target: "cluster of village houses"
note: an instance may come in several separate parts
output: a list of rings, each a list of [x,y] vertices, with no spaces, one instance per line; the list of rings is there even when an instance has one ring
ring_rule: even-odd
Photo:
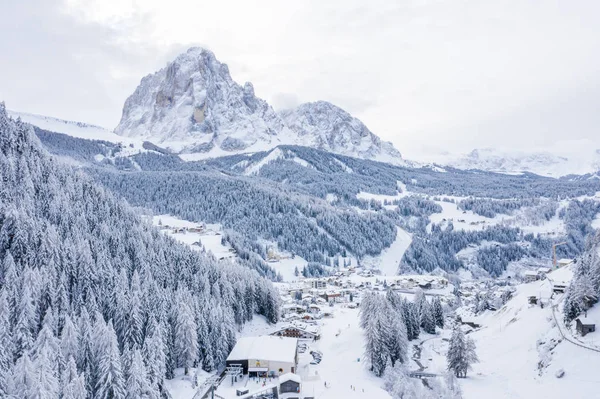
[[[226,378],[243,381],[250,379],[263,380],[262,384],[245,384],[236,389],[236,394],[243,399],[271,397],[288,399],[297,398],[312,398],[304,391],[302,378],[298,372],[298,356],[306,351],[308,344],[321,338],[320,323],[322,319],[333,317],[335,307],[355,308],[359,306],[362,295],[367,291],[394,289],[409,292],[420,288],[425,290],[444,289],[449,285],[445,278],[432,276],[414,276],[370,277],[369,273],[364,272],[357,278],[349,278],[355,272],[347,270],[325,278],[302,279],[300,282],[280,284],[280,292],[283,303],[281,308],[283,324],[280,324],[267,335],[240,338],[227,359]],[[320,361],[321,353],[314,364]]]

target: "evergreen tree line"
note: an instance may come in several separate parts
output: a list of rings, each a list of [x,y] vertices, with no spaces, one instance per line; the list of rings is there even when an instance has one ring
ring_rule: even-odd
[[[483,241],[491,241],[503,244],[510,244],[522,240],[522,234],[519,229],[497,225],[491,226],[479,231],[455,230],[451,222],[443,229],[439,224],[432,224],[430,232],[423,235],[414,235],[412,242],[402,258],[401,267],[423,272],[430,272],[439,269],[446,271],[455,271],[463,266],[463,262],[455,257],[457,253],[471,244],[478,244]],[[499,275],[506,265],[499,264],[484,260],[482,267],[492,275]],[[484,253],[481,258],[496,256],[497,252]]]
[[[235,332],[255,314],[262,314],[271,322],[277,321],[279,313],[279,296],[272,284],[250,269],[233,264],[221,263],[167,237],[145,222],[124,202],[116,199],[86,176],[56,161],[43,150],[28,125],[9,119],[2,104],[0,112],[0,281],[0,398],[153,398],[165,394],[164,379],[173,377],[175,368],[214,370],[222,364],[235,342]]]
[[[428,271],[438,268],[452,272],[463,264],[454,258],[455,248],[464,248],[464,236],[449,234],[439,238],[437,229],[427,233],[428,216],[439,210],[439,205],[423,197],[410,196],[397,200],[398,210],[388,212],[377,202],[356,199],[356,194],[361,191],[393,195],[399,190],[398,182],[404,182],[411,191],[433,195],[447,194],[473,196],[460,202],[461,206],[489,216],[499,213],[509,213],[525,205],[525,210],[516,216],[532,224],[540,224],[555,216],[558,204],[555,200],[539,199],[540,196],[558,198],[597,192],[599,182],[579,179],[550,179],[532,175],[512,176],[481,172],[461,171],[442,173],[429,169],[405,168],[342,156],[304,147],[281,146],[283,157],[262,166],[258,177],[244,177],[247,167],[263,159],[268,152],[226,157],[200,162],[183,162],[177,156],[153,149],[129,158],[119,157],[119,148],[104,149],[113,159],[103,161],[104,168],[94,170],[94,175],[112,190],[125,197],[132,203],[191,220],[223,223],[226,229],[237,232],[235,247],[248,258],[246,265],[273,279],[278,278],[269,266],[249,253],[254,252],[264,259],[257,237],[278,241],[279,247],[302,256],[311,262],[326,264],[329,258],[350,252],[359,257],[378,254],[395,239],[394,222],[416,235],[402,264],[405,268],[420,271]],[[567,228],[566,239],[570,244],[558,248],[559,256],[574,257],[581,253],[598,205],[591,200],[573,200],[559,213]],[[39,133],[53,152],[75,156],[80,141],[89,143],[81,150],[84,157],[90,158],[94,152],[114,144]],[[479,257],[483,267],[492,275],[501,274],[510,259],[516,260],[521,250],[512,246],[492,251],[483,251]],[[528,253],[522,256],[549,257],[552,240],[541,236],[526,235],[521,238],[528,243]],[[313,196],[325,198],[329,194],[336,194],[333,208],[314,201]],[[349,205],[378,212],[360,215],[343,209]],[[480,240],[476,235],[466,235],[469,243],[477,244]],[[133,172],[109,172],[108,165]],[[504,244],[501,235],[492,231],[491,237]],[[456,239],[457,245],[448,245],[448,239]],[[298,163],[297,158],[307,162],[308,168]]]
[[[569,286],[566,291],[563,306],[565,323],[569,323],[596,303],[600,295],[600,232],[596,232],[590,239],[586,250],[583,255],[576,259],[576,264],[573,277]]]
[[[458,202],[457,207],[462,210],[471,211],[479,215],[486,217],[493,218],[498,214],[502,214],[511,215],[516,210],[526,207],[531,207],[539,205],[541,200],[537,198],[499,199],[483,198],[473,198],[471,197]],[[553,213],[550,217],[554,215]]]
[[[389,217],[378,213],[360,214],[353,210],[337,209],[313,198],[284,190],[279,186],[253,178],[225,176],[221,173],[209,172],[112,172],[98,168],[94,174],[106,187],[124,197],[132,204],[153,209],[157,213],[173,214],[186,220],[221,224],[254,242],[260,238],[276,242],[279,248],[286,250],[313,262],[325,263],[327,257],[332,257],[339,254],[345,256],[348,251],[360,258],[366,255],[377,255],[394,241],[396,234],[394,222]]]
[[[316,278],[329,276],[330,272],[322,265],[318,263],[309,262],[303,267],[302,272],[303,277],[308,278]]]
[[[419,289],[412,303],[392,290],[388,290],[385,296],[377,293],[367,293],[360,304],[360,325],[365,331],[365,355],[372,372],[377,376],[382,376],[387,368],[394,367],[397,362],[405,364],[408,359],[407,351],[408,342],[418,338],[422,330],[430,334],[434,334],[436,326],[442,328],[444,324],[444,314],[440,299],[437,297],[428,302],[423,292]]]
[[[430,272],[438,268],[445,271],[454,271],[463,266],[463,262],[455,257],[457,253],[471,244],[477,245],[484,241],[496,242],[500,245],[479,248],[476,257],[477,264],[495,278],[503,273],[509,263],[527,257],[542,259],[551,257],[553,244],[558,241],[566,241],[567,244],[557,247],[557,257],[574,258],[584,251],[587,237],[594,233],[594,229],[590,226],[594,218],[600,211],[600,203],[593,200],[572,200],[557,214],[564,222],[566,232],[564,236],[554,237],[522,233],[519,228],[502,225],[494,225],[479,231],[455,230],[450,221],[445,228],[437,224],[432,224],[429,233],[426,229],[430,219],[423,217],[412,217],[399,221],[402,226],[413,233],[413,240],[402,258],[401,267],[417,271]],[[547,221],[556,215],[557,205],[554,201],[542,201],[539,205],[531,207],[529,217],[535,219],[542,217]]]

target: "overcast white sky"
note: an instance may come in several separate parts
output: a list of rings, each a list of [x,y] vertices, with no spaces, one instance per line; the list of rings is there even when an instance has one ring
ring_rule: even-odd
[[[2,0],[0,21],[0,97],[10,109],[87,122],[114,128],[120,119],[123,102],[144,76],[164,66],[167,61],[194,44],[211,49],[221,61],[228,64],[234,80],[253,82],[256,93],[278,109],[309,101],[328,100],[362,119],[373,132],[390,141],[410,159],[425,149],[463,151],[478,147],[537,148],[564,139],[586,138],[598,141],[600,121],[600,1],[555,0],[397,0],[202,1],[193,0]]]

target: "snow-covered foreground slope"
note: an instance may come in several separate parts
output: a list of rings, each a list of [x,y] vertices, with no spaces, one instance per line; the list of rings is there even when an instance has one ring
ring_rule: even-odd
[[[477,317],[462,314],[463,320],[474,321],[482,326],[468,335],[475,341],[480,362],[474,365],[467,378],[460,380],[465,399],[487,398],[491,399],[560,398],[583,398],[600,389],[597,371],[600,366],[600,353],[576,345],[562,338],[561,331],[573,340],[577,340],[563,325],[561,295],[557,295],[551,300],[551,283],[549,279],[528,284],[519,285],[512,299],[498,311],[487,311]],[[449,331],[445,330],[443,335],[438,338],[431,339],[424,343],[424,358],[429,371],[442,372],[445,368],[445,354],[447,350],[447,343],[443,338],[449,338]],[[557,281],[569,281],[573,273],[568,267],[549,274],[550,279]],[[528,296],[537,296],[544,303],[544,307],[528,304]],[[556,373],[562,369],[565,373],[562,378],[557,378]],[[554,317],[552,304],[559,304],[555,309],[558,326]]]

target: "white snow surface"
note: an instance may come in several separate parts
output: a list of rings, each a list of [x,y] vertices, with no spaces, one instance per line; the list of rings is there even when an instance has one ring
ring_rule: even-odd
[[[553,316],[551,304],[555,304],[556,317],[563,332],[572,339],[591,345],[600,340],[593,332],[584,338],[573,336],[563,324],[562,295],[556,295],[551,299],[551,280],[543,280],[532,283],[517,285],[513,298],[497,311],[487,311],[477,316],[467,313],[461,313],[462,319],[477,322],[482,327],[467,334],[475,341],[480,362],[475,364],[466,379],[459,379],[463,392],[464,399],[486,398],[491,399],[508,399],[543,398],[547,399],[584,398],[597,391],[600,383],[596,371],[600,365],[600,353],[585,349],[563,339]],[[451,331],[447,329],[438,336],[429,337],[423,345],[421,361],[429,372],[444,373],[446,366],[445,356],[448,344],[444,339],[449,338]],[[572,267],[552,271],[548,276],[555,281],[571,281]],[[535,296],[545,304],[544,308],[528,303],[528,296]],[[589,312],[587,316],[600,322],[600,307]],[[555,376],[558,370],[565,370],[565,376],[559,379]]]
[[[73,121],[69,121],[51,117],[33,114],[14,111],[8,111],[9,116],[15,119],[18,118],[25,122],[51,132],[60,133],[73,137],[91,140],[101,140],[121,144],[123,148],[119,153],[120,156],[125,156],[147,151],[143,146],[143,140],[136,138],[131,138],[120,136],[109,130],[101,127],[80,122]],[[103,156],[99,154],[95,157],[98,161],[102,160]]]
[[[392,276],[397,275],[400,262],[405,252],[412,242],[412,236],[407,232],[397,226],[397,233],[396,238],[389,248],[384,249],[380,255],[374,257],[368,256],[361,260],[361,265],[370,268],[379,269],[384,276]]]
[[[203,246],[206,251],[211,253],[218,259],[223,259],[234,258],[235,254],[230,251],[230,247],[221,244],[222,228],[221,224],[205,224],[206,228],[204,232],[200,233],[187,231],[185,232],[176,232],[174,228],[193,228],[199,226],[200,223],[191,222],[169,215],[157,215],[152,217],[152,223],[157,227],[161,222],[163,232],[168,235],[181,242],[188,245],[194,250],[200,251]],[[202,247],[194,244],[200,243]],[[168,226],[171,228],[164,228]]]

